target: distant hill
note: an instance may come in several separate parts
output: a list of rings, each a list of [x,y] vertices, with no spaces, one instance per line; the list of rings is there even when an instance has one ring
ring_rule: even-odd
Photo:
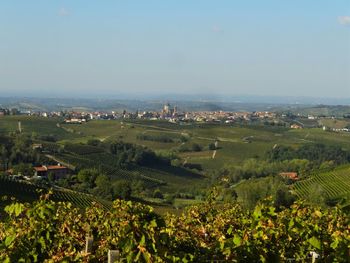
[[[307,106],[299,107],[301,106],[295,107],[290,107],[292,106],[280,110],[285,113],[289,112],[295,114],[301,114],[305,116],[309,115],[318,116],[324,116],[328,117],[331,116],[340,117],[347,116],[345,117],[350,117],[350,106],[344,105],[319,105],[315,106]]]
[[[335,102],[345,105],[349,104],[347,100],[339,101],[329,101],[329,106],[325,105],[326,100],[313,99],[301,99],[300,102],[296,98],[260,97],[246,97],[194,96],[195,95],[181,96],[177,95],[172,96],[159,96],[156,98],[147,97],[143,98],[137,96],[132,99],[128,98],[106,99],[66,98],[24,98],[20,97],[0,98],[0,107],[18,108],[24,111],[59,111],[63,110],[90,111],[100,110],[103,111],[121,111],[125,110],[130,111],[142,110],[149,111],[160,111],[165,103],[169,103],[173,106],[177,106],[180,111],[217,111],[221,110],[226,111],[274,111],[279,110],[283,111],[300,112],[307,114],[342,115],[350,112],[350,106],[335,106]]]

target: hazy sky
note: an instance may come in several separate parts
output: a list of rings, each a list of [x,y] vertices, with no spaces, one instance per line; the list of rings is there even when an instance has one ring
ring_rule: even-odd
[[[99,97],[135,92],[172,93],[199,92],[238,95],[279,95],[331,97],[350,97],[350,0],[344,0],[263,0],[137,0],[105,0],[101,1],[71,0],[60,1],[48,0],[0,0],[0,95],[48,95],[57,96],[70,94],[83,97],[95,95]]]

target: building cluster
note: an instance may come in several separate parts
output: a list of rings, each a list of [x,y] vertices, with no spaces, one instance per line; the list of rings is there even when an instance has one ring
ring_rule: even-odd
[[[10,109],[4,110],[0,109],[0,115],[9,115],[13,112],[13,114],[20,114],[25,115],[47,117],[47,118],[54,117],[59,117],[63,118],[65,123],[74,124],[82,124],[92,120],[102,120],[125,119],[137,119],[160,120],[166,120],[173,123],[188,122],[208,122],[229,123],[233,123],[237,121],[248,121],[256,119],[268,119],[275,118],[276,114],[272,112],[239,112],[217,111],[207,111],[185,112],[179,112],[177,105],[173,106],[166,102],[160,111],[144,111],[128,112],[125,110],[121,112],[117,112],[113,111],[109,112],[103,112],[99,111],[93,112],[64,111],[42,112],[21,111]]]
[[[350,128],[345,127],[343,128],[332,128],[325,126],[323,126],[323,130],[326,131],[341,132],[350,132]]]
[[[170,103],[165,104],[160,112],[151,112],[145,111],[141,113],[137,111],[137,118],[143,119],[158,120],[166,120],[177,123],[180,122],[204,122],[233,123],[236,121],[248,121],[256,119],[262,119],[275,118],[276,114],[272,112],[240,112],[218,111],[204,111],[182,112],[178,111],[177,106],[171,107]]]
[[[24,110],[20,110],[16,108],[0,108],[0,116],[13,115],[25,115],[29,116],[46,117],[59,117],[63,116],[63,112],[57,111],[48,112],[46,111],[36,111]]]
[[[7,175],[15,179],[24,179],[29,181],[34,180],[46,178],[50,178],[48,177],[51,176],[51,178],[55,180],[67,178],[71,172],[69,168],[58,163],[57,165],[45,165],[37,166],[33,167],[34,175],[33,177],[29,176],[26,174],[14,174],[14,170],[10,169],[6,171]]]
[[[0,108],[0,116],[11,115],[16,115],[20,114],[20,111],[18,109],[14,108],[8,109],[10,108]]]
[[[270,112],[239,112],[219,111],[203,111],[199,112],[190,112],[185,114],[185,119],[192,120],[198,122],[210,122],[229,123],[233,123],[237,121],[249,121],[259,119],[264,119],[275,118],[277,114]]]

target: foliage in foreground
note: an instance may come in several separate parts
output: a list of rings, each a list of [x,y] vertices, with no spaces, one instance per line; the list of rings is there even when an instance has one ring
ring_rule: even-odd
[[[350,240],[349,218],[340,210],[336,208],[327,210],[307,206],[300,202],[292,205],[290,209],[286,209],[279,212],[267,201],[257,205],[253,211],[246,211],[236,204],[218,205],[211,201],[201,205],[190,207],[180,216],[168,215],[163,218],[154,213],[150,207],[135,203],[119,200],[115,201],[111,210],[107,211],[96,205],[82,212],[68,203],[50,201],[47,196],[43,196],[40,200],[32,204],[26,204],[15,202],[5,208],[9,218],[0,221],[0,262],[105,262],[108,249],[119,249],[122,258],[129,262],[202,262],[213,260],[226,260],[230,262],[277,262],[292,259],[306,261],[308,252],[315,251],[320,254],[323,262],[345,262],[349,258]],[[92,253],[84,253],[85,241],[86,236],[93,236],[94,240]]]

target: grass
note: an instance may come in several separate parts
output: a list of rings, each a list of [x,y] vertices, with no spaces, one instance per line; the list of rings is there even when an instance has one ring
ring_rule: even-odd
[[[330,128],[339,128],[337,129],[343,128],[349,125],[350,125],[350,120],[348,119],[341,120],[333,119],[321,119],[319,122],[320,124]]]
[[[8,116],[0,117],[0,134],[7,134],[11,132],[14,132],[18,130],[18,122],[21,121],[22,132],[30,136],[33,134],[39,135],[53,135],[60,140],[67,139],[65,140],[70,140],[78,137],[78,134],[70,133],[56,125],[62,120],[58,118],[48,118],[29,116],[15,115],[17,116]]]

